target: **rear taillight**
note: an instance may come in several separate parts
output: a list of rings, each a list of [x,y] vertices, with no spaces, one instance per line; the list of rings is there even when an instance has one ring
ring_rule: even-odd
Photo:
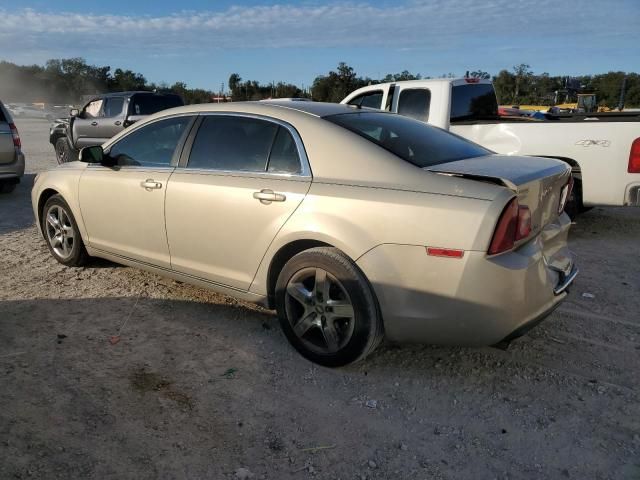
[[[640,173],[640,138],[636,138],[633,142],[631,146],[628,165],[628,173]]]
[[[567,202],[571,195],[574,185],[574,180],[572,175],[570,175],[566,185],[562,188],[558,208],[558,214],[561,214],[565,208]]]
[[[516,234],[515,241],[517,241],[526,238],[530,235],[532,230],[531,221],[531,212],[527,206],[518,206],[518,214]]]
[[[13,140],[14,147],[17,149],[21,149],[21,140],[17,129],[14,123],[10,123],[9,125]]]
[[[497,224],[488,252],[488,254],[492,255],[508,251],[514,247],[515,242],[530,236],[532,230],[531,223],[531,213],[528,207],[519,205],[517,198],[513,198],[507,205],[503,211]]]

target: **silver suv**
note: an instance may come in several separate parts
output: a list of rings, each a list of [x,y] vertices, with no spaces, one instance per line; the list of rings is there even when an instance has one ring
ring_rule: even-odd
[[[0,100],[0,193],[9,193],[13,191],[23,175],[25,167],[25,157],[21,150],[21,141],[16,127],[10,114]]]

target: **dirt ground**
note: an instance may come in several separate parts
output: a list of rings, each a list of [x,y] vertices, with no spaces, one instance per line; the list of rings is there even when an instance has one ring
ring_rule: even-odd
[[[334,370],[314,366],[289,347],[272,312],[203,290],[130,268],[99,261],[84,269],[65,268],[53,260],[34,227],[29,195],[34,173],[55,165],[46,121],[24,120],[18,124],[27,158],[27,176],[14,194],[0,196],[0,478],[241,479],[640,479],[640,209],[596,208],[579,218],[570,235],[582,271],[566,302],[551,317],[505,351],[492,348],[475,349],[384,345],[362,364]],[[120,334],[120,343],[110,344],[109,337]]]

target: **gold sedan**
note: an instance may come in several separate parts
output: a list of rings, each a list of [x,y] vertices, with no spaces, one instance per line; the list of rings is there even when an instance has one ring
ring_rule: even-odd
[[[55,259],[68,266],[80,266],[94,255],[276,308],[286,337],[303,356],[322,365],[339,366],[362,359],[375,349],[384,336],[393,341],[486,346],[515,338],[550,313],[564,297],[577,272],[566,242],[570,222],[562,210],[571,187],[569,167],[552,159],[500,156],[452,134],[396,114],[341,105],[310,102],[249,102],[220,105],[197,105],[163,111],[131,127],[101,146],[82,149],[80,161],[68,163],[38,175],[31,195],[37,223]]]

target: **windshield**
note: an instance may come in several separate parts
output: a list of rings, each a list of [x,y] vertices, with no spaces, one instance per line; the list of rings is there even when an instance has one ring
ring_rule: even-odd
[[[465,84],[452,87],[451,106],[451,122],[468,121],[494,119],[498,119],[498,107],[496,95],[492,84]]]
[[[440,129],[428,125],[422,122],[399,115],[385,113],[367,112],[359,112],[334,115],[322,117],[326,120],[343,127],[365,138],[396,155],[406,161],[423,168],[469,158],[484,156],[493,153],[488,150],[463,138]]]

